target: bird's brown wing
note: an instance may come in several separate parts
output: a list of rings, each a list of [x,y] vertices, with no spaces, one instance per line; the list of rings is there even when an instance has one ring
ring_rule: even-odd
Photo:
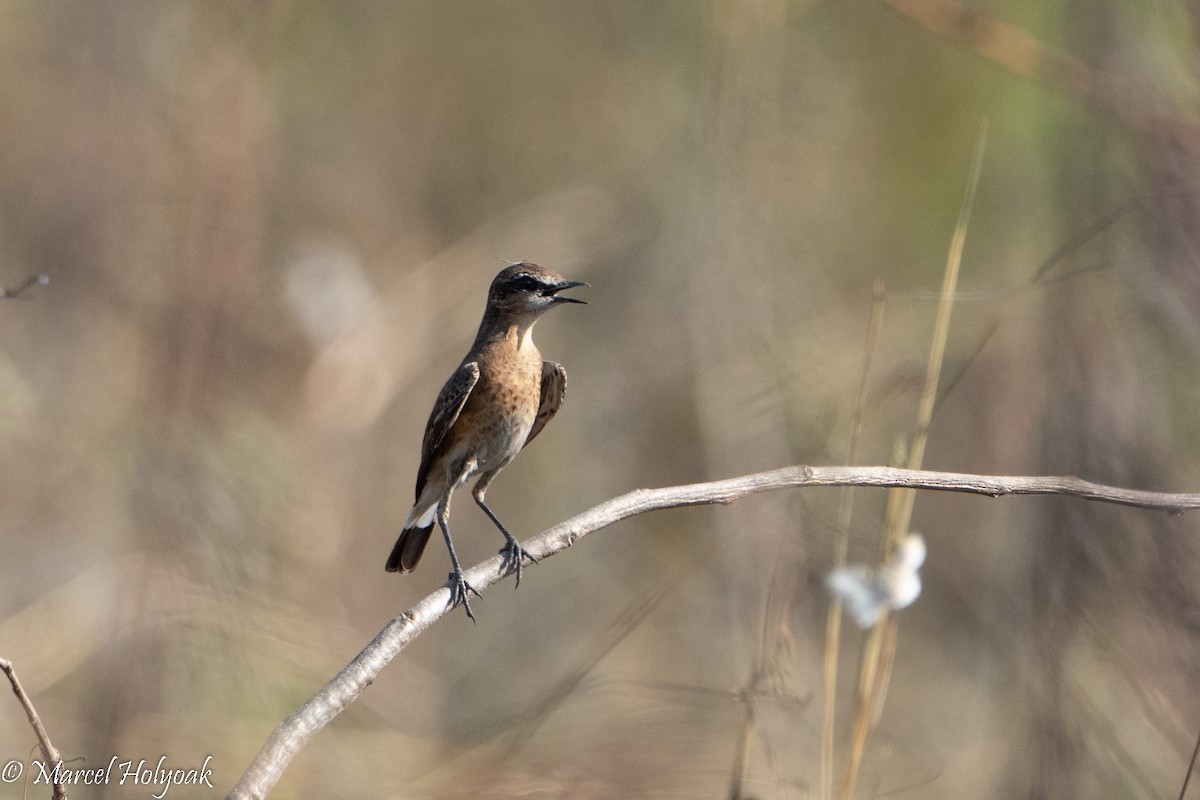
[[[544,361],[542,367],[539,407],[532,427],[525,442],[525,447],[536,437],[550,420],[555,416],[564,400],[567,382],[567,378],[565,370],[560,364],[549,361]]]
[[[451,430],[479,379],[480,372],[477,362],[471,361],[461,365],[447,381],[440,391],[428,421],[423,441],[421,463],[417,473],[416,496],[419,501],[425,483],[428,469],[436,459]]]

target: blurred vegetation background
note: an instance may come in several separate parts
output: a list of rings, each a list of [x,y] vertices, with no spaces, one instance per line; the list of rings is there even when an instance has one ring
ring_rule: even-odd
[[[981,118],[991,123],[943,380],[925,464],[934,469],[1011,474],[1071,473],[1121,486],[1186,491],[1200,487],[1200,132],[1196,3],[1158,0],[1095,3],[914,0],[827,2],[170,2],[11,0],[0,8],[0,285],[44,271],[52,284],[0,305],[0,526],[0,655],[12,660],[63,754],[101,765],[113,754],[197,767],[211,753],[216,787],[227,790],[277,723],[345,663],[392,617],[442,583],[448,564],[438,545],[413,576],[385,575],[382,566],[409,505],[424,423],[435,394],[472,339],[490,279],[508,260],[531,259],[593,284],[587,306],[549,315],[537,328],[542,353],[567,365],[572,385],[562,414],[491,490],[492,506],[522,538],[630,488],[714,479],[794,463],[845,464],[874,280],[886,282],[886,314],[862,430],[860,463],[895,463],[912,428],[942,271]],[[763,495],[730,507],[649,514],[597,535],[476,602],[477,627],[460,612],[422,637],[296,759],[276,793],[280,797],[809,797],[817,795],[823,633],[839,491]],[[891,689],[863,765],[859,797],[1165,797],[1178,793],[1200,721],[1200,565],[1195,515],[1175,518],[1057,498],[1003,500],[921,494],[913,523],[930,545],[923,598],[903,613]],[[502,540],[476,507],[460,498],[453,522],[465,564],[494,555]],[[850,558],[874,559],[885,495],[857,492]],[[34,741],[15,699],[0,694],[0,758],[24,758]],[[860,635],[843,637],[838,763],[842,763]],[[730,787],[748,701],[752,734],[741,784]],[[79,796],[132,797],[141,790],[111,785]],[[173,787],[170,797],[213,796]]]

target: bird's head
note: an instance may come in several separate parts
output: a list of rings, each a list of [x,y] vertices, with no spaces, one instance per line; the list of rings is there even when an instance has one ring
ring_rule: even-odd
[[[488,305],[491,310],[508,315],[536,317],[555,305],[563,303],[586,303],[580,299],[559,295],[560,291],[573,287],[590,285],[586,282],[566,280],[556,272],[529,262],[518,262],[507,267],[494,278],[489,291]]]

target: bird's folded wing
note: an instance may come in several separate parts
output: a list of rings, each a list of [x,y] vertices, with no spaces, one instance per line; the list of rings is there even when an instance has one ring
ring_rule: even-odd
[[[567,379],[565,370],[560,364],[550,361],[543,361],[542,369],[539,407],[532,427],[525,441],[526,446],[535,438],[558,411],[565,397]]]
[[[423,442],[421,463],[417,475],[416,496],[420,498],[429,466],[434,462],[479,378],[480,372],[478,364],[472,360],[461,365],[447,381],[441,390],[432,410],[427,426]]]

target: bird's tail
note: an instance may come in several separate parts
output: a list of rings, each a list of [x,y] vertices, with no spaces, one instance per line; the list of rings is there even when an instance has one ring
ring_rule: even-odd
[[[400,535],[387,561],[386,571],[405,573],[411,572],[418,564],[433,529],[433,524],[420,527],[415,526],[404,529]]]

